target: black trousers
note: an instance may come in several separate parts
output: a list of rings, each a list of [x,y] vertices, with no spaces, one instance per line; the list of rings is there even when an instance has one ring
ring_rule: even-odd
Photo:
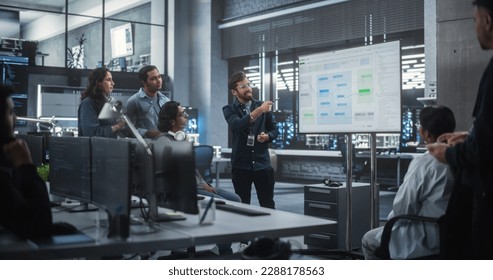
[[[255,186],[260,206],[275,209],[274,194],[274,184],[275,186],[274,171],[272,167],[267,169],[258,171],[251,171],[239,169],[232,169],[232,180],[236,194],[241,197],[242,203],[250,204],[251,200],[251,190],[252,182]]]

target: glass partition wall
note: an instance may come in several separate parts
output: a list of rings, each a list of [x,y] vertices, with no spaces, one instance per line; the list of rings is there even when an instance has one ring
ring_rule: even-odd
[[[114,71],[137,71],[140,66],[147,64],[157,65],[159,69],[165,69],[166,27],[166,1],[158,0],[87,0],[83,1],[69,0],[45,0],[31,1],[20,0],[16,1],[2,1],[0,5],[1,25],[9,28],[0,28],[1,43],[0,48],[0,55],[23,55],[30,43],[36,45],[32,65],[84,69],[90,69],[100,66],[105,65]]]

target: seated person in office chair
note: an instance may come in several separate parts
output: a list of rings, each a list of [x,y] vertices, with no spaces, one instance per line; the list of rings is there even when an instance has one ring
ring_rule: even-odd
[[[179,102],[173,101],[167,101],[161,109],[159,113],[158,130],[163,133],[159,137],[167,137],[173,140],[182,141],[187,139],[186,135],[183,131],[188,121],[188,116]],[[198,194],[237,202],[241,202],[240,197],[235,193],[222,189],[216,189],[207,183],[196,169],[197,189]]]
[[[0,226],[23,238],[39,238],[50,237],[52,230],[52,220],[51,207],[46,185],[44,181],[40,178],[34,165],[27,145],[23,140],[14,138],[14,126],[16,122],[16,116],[14,112],[14,103],[10,96],[13,92],[12,88],[0,85],[0,191]]]
[[[389,219],[398,215],[414,215],[432,217],[439,217],[445,214],[446,209],[453,185],[454,177],[448,165],[441,163],[427,152],[412,160],[403,182],[398,190],[393,203],[393,209],[389,215]],[[416,258],[439,253],[439,236],[438,225],[419,222],[399,221],[393,228],[389,247],[391,259],[405,259]],[[430,106],[422,109],[419,116],[419,133],[426,143],[434,143],[441,134],[449,132],[453,132],[456,124],[453,112],[449,108],[442,106]],[[380,245],[383,227],[379,227],[371,230],[362,237],[362,249],[365,259],[378,259],[374,252]]]
[[[183,141],[187,140],[187,136],[183,131],[188,121],[188,116],[179,102],[173,101],[167,101],[162,107],[159,112],[158,129],[162,133],[159,137],[167,137],[173,140],[179,141]],[[197,193],[201,195],[234,201],[241,202],[240,198],[237,194],[221,189],[216,189],[209,185],[202,177],[197,169],[195,170],[197,183]],[[231,243],[216,245],[218,254],[223,255],[232,254]]]

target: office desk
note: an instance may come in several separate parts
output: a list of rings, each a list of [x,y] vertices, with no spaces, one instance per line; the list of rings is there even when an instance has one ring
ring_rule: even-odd
[[[116,239],[100,238],[103,229],[95,226],[98,218],[98,212],[81,212],[77,213],[57,212],[53,213],[54,222],[62,221],[69,222],[77,227],[80,231],[93,238],[95,242],[78,243],[59,245],[39,245],[30,241],[25,241],[25,245],[16,250],[5,251],[0,247],[0,259],[53,259],[76,258],[100,258],[104,256],[116,256],[127,253],[154,251],[163,247],[172,249],[177,248],[181,248],[190,246],[190,239],[177,232],[166,230],[158,230],[152,233],[140,234],[133,234],[125,241]],[[143,231],[147,226],[131,226],[131,232]]]
[[[198,225],[198,217],[192,215],[188,220],[161,224],[166,228],[173,231],[182,232],[193,237],[193,245],[198,245],[213,244],[219,241],[223,243],[243,241],[253,239],[260,236],[277,237],[284,237],[302,235],[308,232],[315,232],[319,229],[327,230],[329,226],[337,223],[337,222],[293,213],[254,206],[238,203],[228,201],[227,203],[271,213],[271,215],[252,217],[216,210],[216,219],[213,225],[206,225],[202,226]]]
[[[136,234],[145,230],[148,226],[131,226],[131,232],[128,240],[118,240],[101,237],[100,228],[96,227],[96,222],[98,218],[98,212],[90,212],[72,213],[53,211],[54,221],[63,221],[70,222],[87,235],[94,238],[95,242],[40,246],[30,241],[25,241],[7,246],[0,246],[0,259],[52,259],[75,258],[100,258],[106,256],[117,256],[123,254],[192,247],[198,245],[213,244],[219,242],[234,242],[254,239],[259,236],[282,237],[301,235],[315,232],[326,231],[328,227],[336,222],[319,218],[231,202],[227,203],[248,207],[271,213],[271,215],[265,216],[252,217],[216,210],[216,219],[213,225],[198,225],[198,216],[185,214],[187,219],[183,221],[165,222],[156,225],[157,231],[150,233]],[[164,208],[159,211],[166,211]],[[138,208],[134,213],[138,213]]]
[[[219,164],[222,163],[228,163],[232,160],[229,158],[223,158],[213,157],[213,161],[212,161],[215,166],[216,177],[215,182],[215,187],[218,188],[220,187],[220,179]]]

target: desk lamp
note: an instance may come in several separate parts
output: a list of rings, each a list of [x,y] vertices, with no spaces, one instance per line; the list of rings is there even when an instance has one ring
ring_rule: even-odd
[[[145,148],[149,156],[152,156],[152,152],[146,142],[140,134],[136,128],[127,116],[122,111],[123,105],[121,101],[117,100],[113,104],[110,102],[106,102],[103,107],[98,117],[100,119],[114,119],[123,118],[135,137]]]

